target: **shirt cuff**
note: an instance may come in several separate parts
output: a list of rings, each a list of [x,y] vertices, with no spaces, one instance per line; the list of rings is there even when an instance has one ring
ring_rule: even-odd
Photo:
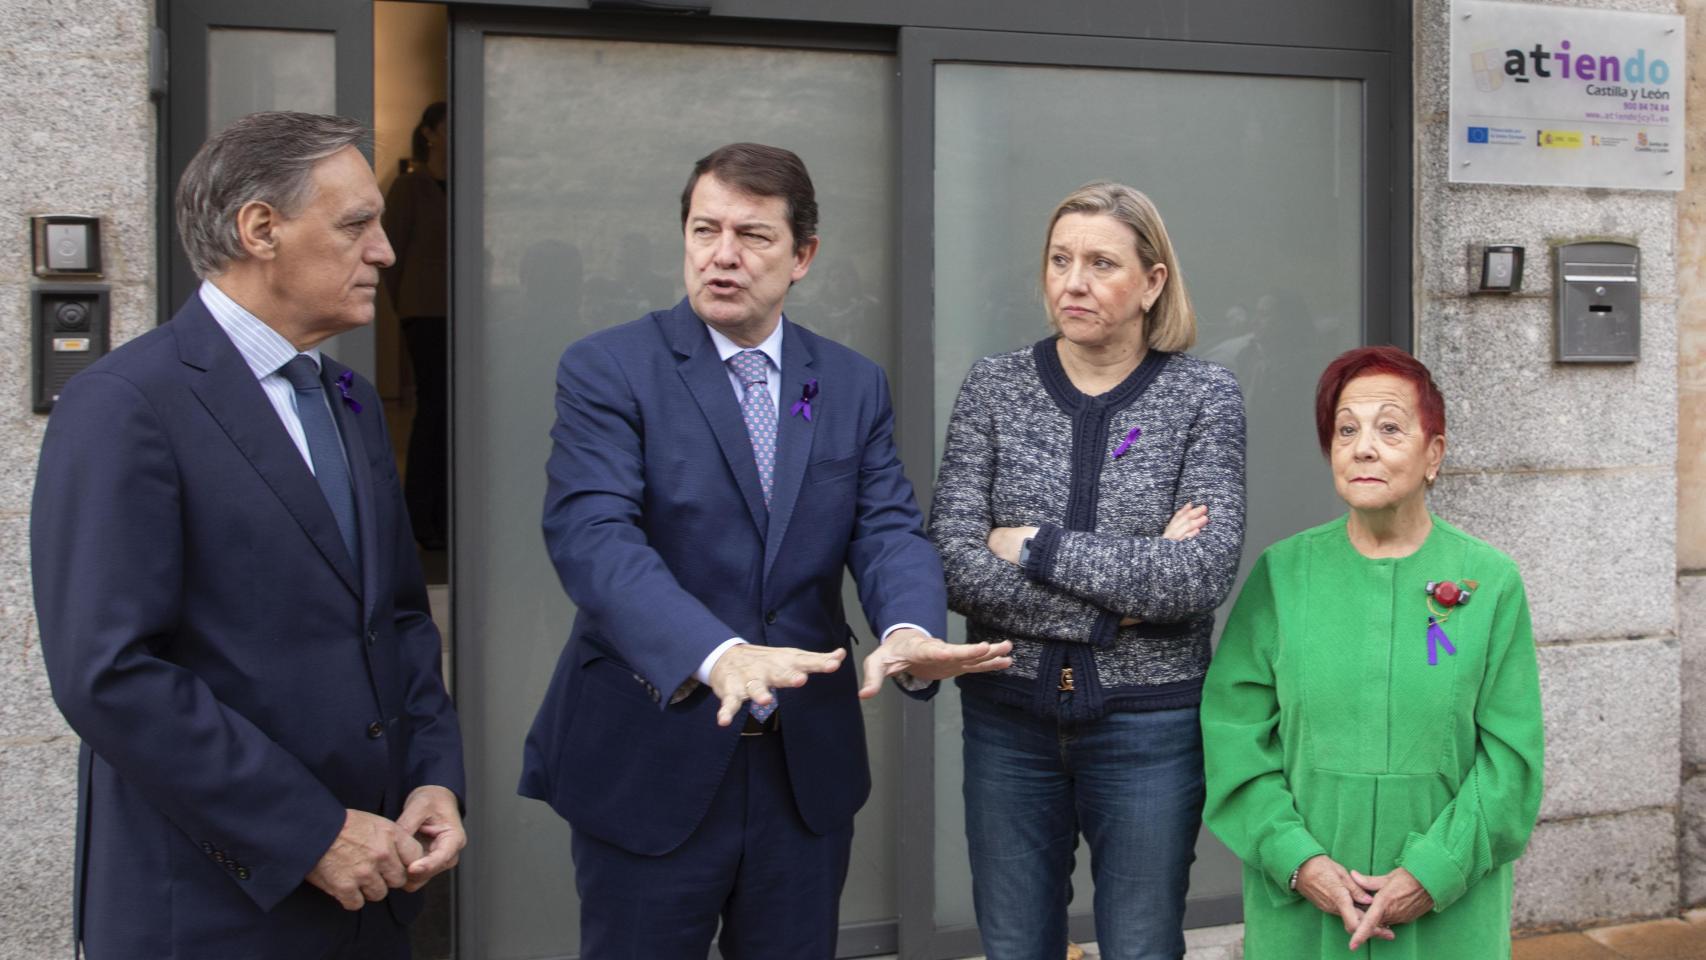
[[[1289,886],[1291,874],[1314,856],[1328,853],[1300,822],[1275,835],[1271,835],[1258,845],[1258,854],[1265,873],[1272,883],[1268,890],[1272,905],[1280,906],[1300,899],[1301,895]]]
[[[1468,879],[1456,862],[1443,847],[1425,834],[1409,833],[1397,864],[1410,872],[1433,899],[1435,912],[1442,910],[1454,903],[1466,893],[1469,885]]]
[[[923,680],[907,672],[902,672],[893,677],[894,681],[904,690],[911,692],[921,692],[929,689],[934,681]],[[890,635],[901,629],[909,628],[914,629],[928,636],[930,631],[921,626],[915,624],[902,622],[894,624],[883,631],[879,642],[886,642]]]
[[[710,685],[710,674],[719,658],[732,646],[747,643],[742,638],[734,637],[723,642],[711,651],[702,662],[694,676],[699,682],[708,686]]]

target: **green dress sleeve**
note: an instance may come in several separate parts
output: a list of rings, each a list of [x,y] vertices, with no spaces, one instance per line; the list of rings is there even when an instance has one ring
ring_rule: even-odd
[[[1232,611],[1206,677],[1201,709],[1206,781],[1205,824],[1248,866],[1262,872],[1275,905],[1294,901],[1300,896],[1289,888],[1290,876],[1305,860],[1328,851],[1306,828],[1282,769],[1283,749],[1279,735],[1280,708],[1274,679],[1278,648],[1278,625],[1267,552],[1253,566]]]
[[[1433,910],[1444,911],[1490,871],[1521,856],[1541,809],[1541,755],[1547,742],[1541,724],[1541,671],[1534,658],[1534,628],[1529,621],[1529,597],[1514,569],[1509,587],[1501,590],[1488,639],[1488,665],[1476,695],[1476,759],[1461,787],[1424,834],[1409,834],[1398,862],[1433,896]]]
[[[1424,833],[1410,833],[1398,861],[1431,894],[1436,912],[1446,909],[1490,871],[1517,858],[1525,848],[1536,820],[1542,793],[1543,730],[1537,661],[1525,590],[1513,568],[1508,586],[1500,592],[1489,638],[1488,663],[1479,688],[1474,713],[1476,744],[1473,766],[1453,798]]]

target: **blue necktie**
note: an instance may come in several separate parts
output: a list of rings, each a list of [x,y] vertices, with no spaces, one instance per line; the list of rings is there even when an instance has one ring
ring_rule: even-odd
[[[297,411],[306,437],[315,477],[330,508],[352,561],[359,567],[360,558],[355,506],[350,478],[339,434],[331,416],[317,364],[308,355],[298,355],[280,368],[280,372],[292,385],[296,393]]]
[[[777,407],[768,390],[769,359],[762,351],[748,350],[731,356],[727,362],[736,374],[743,387],[741,406],[744,420],[754,452],[755,464],[761,483],[762,491],[767,507],[771,497],[777,437]]]
[[[749,435],[765,501],[768,506],[771,497],[777,435],[777,409],[769,394],[768,385],[769,359],[762,351],[747,350],[730,357],[727,361],[743,385],[742,412]],[[777,704],[774,700],[769,706],[748,702],[748,711],[754,719],[762,723],[775,711]]]

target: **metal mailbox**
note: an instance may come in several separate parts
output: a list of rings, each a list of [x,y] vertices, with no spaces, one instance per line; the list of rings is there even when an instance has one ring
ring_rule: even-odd
[[[1633,244],[1613,241],[1594,241],[1559,245],[1556,249],[1556,359],[1560,362],[1632,362],[1640,359],[1640,309],[1639,248]]]

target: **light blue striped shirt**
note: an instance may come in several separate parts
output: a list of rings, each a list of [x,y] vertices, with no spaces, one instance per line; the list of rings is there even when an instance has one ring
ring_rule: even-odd
[[[234,345],[254,375],[311,472],[314,467],[305,432],[298,413],[295,389],[279,370],[300,353],[287,339],[237,303],[210,281],[204,280],[199,290],[201,300]],[[304,352],[320,368],[320,349],[314,348]],[[336,425],[335,411],[331,410],[328,397],[328,411],[334,414],[332,422]]]

